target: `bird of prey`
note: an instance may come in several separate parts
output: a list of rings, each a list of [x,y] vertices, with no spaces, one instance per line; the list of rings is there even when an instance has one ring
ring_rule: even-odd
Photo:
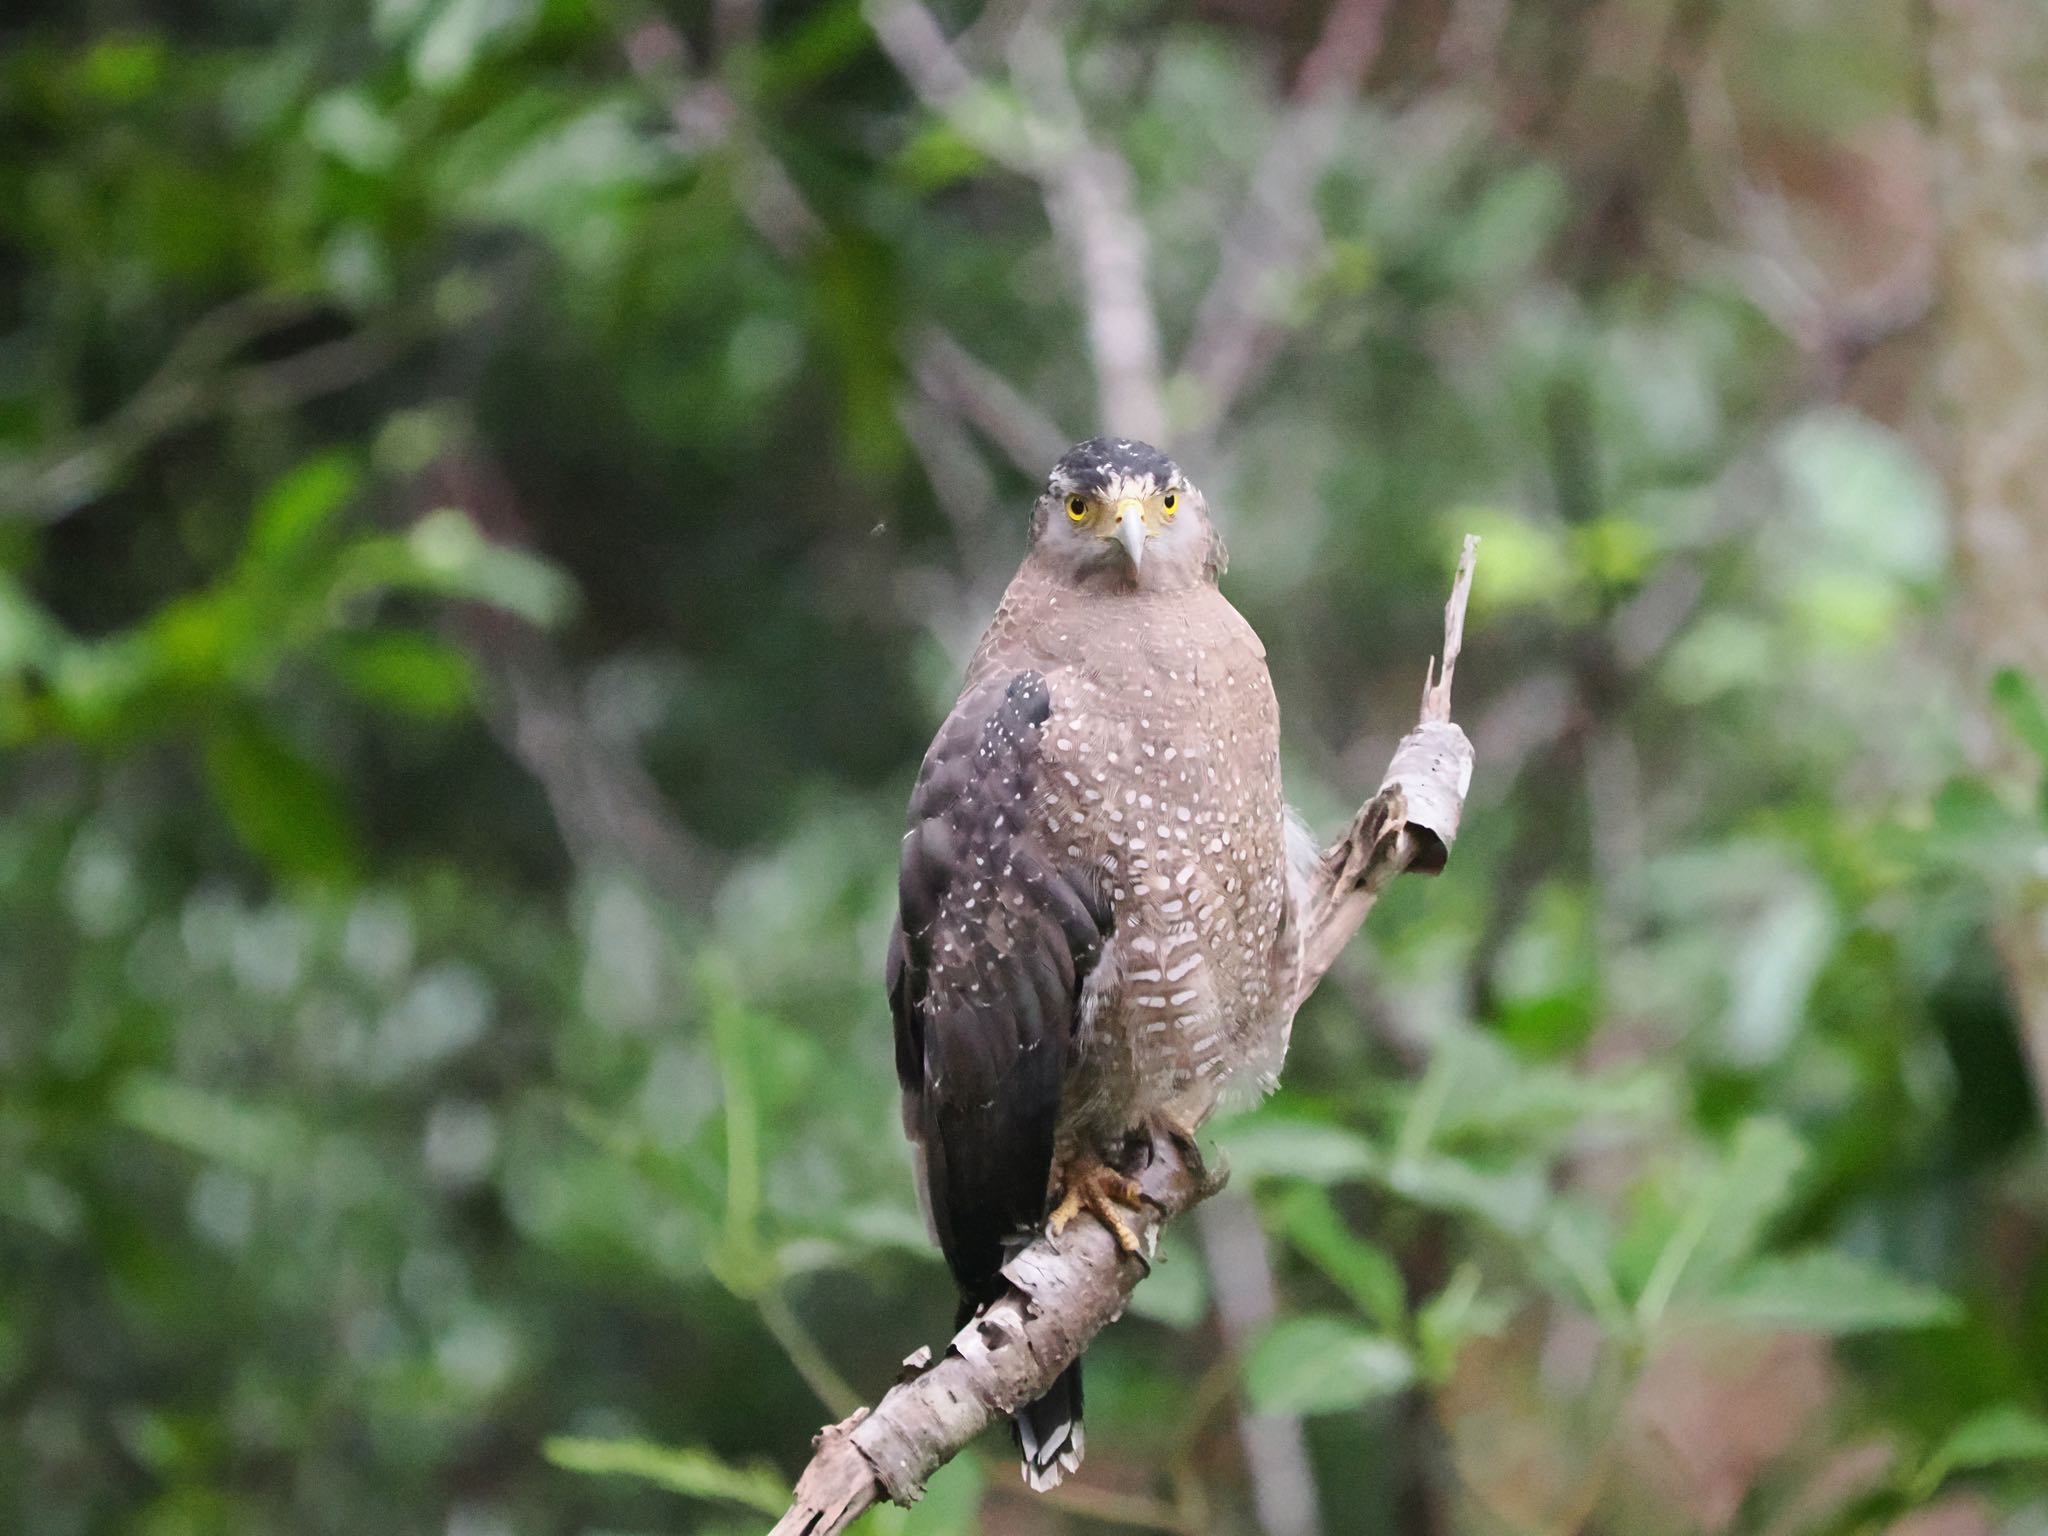
[[[1291,832],[1281,796],[1277,708],[1260,639],[1218,589],[1225,555],[1201,493],[1163,452],[1135,440],[1090,439],[1060,459],[1032,510],[1029,549],[972,659],[961,694],[925,757],[910,800],[887,968],[903,1108],[928,1221],[961,1290],[963,1317],[1001,1292],[1000,1266],[1047,1223],[1056,1234],[1083,1210],[1102,1220],[1128,1252],[1137,1246],[1125,1215],[1139,1199],[1129,1159],[1156,1132],[1187,1146],[1228,1087],[1271,1088],[1285,1051],[1300,951],[1290,859],[1313,855]],[[1079,1362],[1012,1421],[1028,1484],[1054,1487],[1083,1457]]]

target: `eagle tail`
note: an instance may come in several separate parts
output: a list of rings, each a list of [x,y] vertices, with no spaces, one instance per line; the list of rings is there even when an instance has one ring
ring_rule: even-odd
[[[1013,1417],[1013,1432],[1022,1460],[1024,1482],[1035,1491],[1043,1492],[1058,1486],[1067,1475],[1079,1469],[1085,1448],[1082,1420],[1083,1399],[1081,1365],[1078,1360],[1066,1368],[1043,1396],[1019,1409]]]

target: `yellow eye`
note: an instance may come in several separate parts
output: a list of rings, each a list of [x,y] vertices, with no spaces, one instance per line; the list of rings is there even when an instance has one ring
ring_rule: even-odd
[[[1162,505],[1164,511],[1168,517],[1172,517],[1177,509],[1177,494],[1169,491],[1163,498]]]
[[[1085,519],[1087,512],[1087,504],[1081,496],[1076,495],[1068,498],[1067,504],[1067,512],[1071,520],[1077,523]]]

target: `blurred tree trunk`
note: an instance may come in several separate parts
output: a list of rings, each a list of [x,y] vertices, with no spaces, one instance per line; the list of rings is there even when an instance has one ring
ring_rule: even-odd
[[[1977,691],[1996,668],[2017,667],[2039,683],[2048,682],[2048,10],[2037,0],[1929,0],[1931,80],[1945,221],[1944,286],[1946,313],[1940,380],[1966,626],[1978,666]],[[2048,880],[2036,879],[1997,935],[2021,1014],[2037,1103],[2048,1112]]]

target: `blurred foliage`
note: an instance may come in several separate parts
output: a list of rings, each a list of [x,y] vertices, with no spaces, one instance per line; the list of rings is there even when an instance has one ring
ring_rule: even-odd
[[[660,9],[569,0],[376,0],[375,4],[28,0],[0,30],[0,1391],[0,1526],[52,1535],[761,1529],[822,1423],[877,1392],[953,1307],[914,1205],[878,977],[902,798],[965,652],[1017,555],[1032,484],[985,419],[925,382],[940,327],[1074,438],[1097,426],[1081,306],[1036,190],[908,93],[855,0]],[[1920,62],[1911,6],[1461,3],[1392,7],[1378,60],[1313,188],[1313,259],[1265,293],[1286,340],[1191,469],[1210,490],[1236,558],[1227,589],[1265,635],[1286,712],[1290,793],[1327,830],[1371,787],[1411,712],[1459,533],[1486,538],[1458,701],[1481,764],[1450,872],[1401,887],[1298,1022],[1284,1090],[1213,1132],[1269,1238],[1279,1312],[1235,1359],[1213,1323],[1211,1252],[1177,1233],[1128,1318],[1091,1351],[1090,1472],[1064,1500],[1027,1501],[993,1439],[876,1531],[1255,1530],[1236,1412],[1304,1417],[1328,1532],[1863,1532],[1922,1512],[1945,1531],[2048,1530],[2048,1165],[1991,929],[2045,866],[2048,728],[2041,681],[2008,671],[1982,700],[1954,655],[1947,511],[1909,384],[1926,364],[1909,330],[1842,359],[1784,320],[1781,289],[1853,290],[1911,181]],[[1324,9],[1115,2],[1055,13],[1089,129],[1130,161],[1168,349],[1184,344]],[[995,79],[1019,8],[941,14]],[[1810,272],[1728,211],[1770,196]],[[960,109],[999,139],[1023,109],[993,84]]]

